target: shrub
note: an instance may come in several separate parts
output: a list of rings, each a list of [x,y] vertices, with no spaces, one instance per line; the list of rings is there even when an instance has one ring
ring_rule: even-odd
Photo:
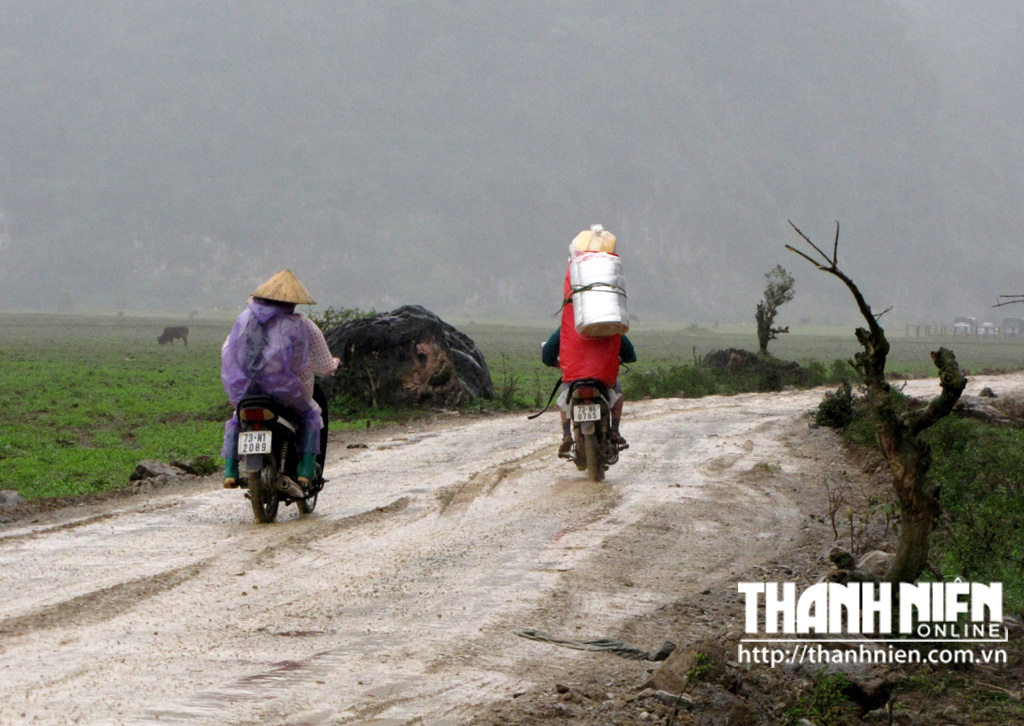
[[[719,383],[713,371],[697,366],[672,366],[668,368],[643,372],[632,372],[624,382],[625,391],[629,399],[674,397],[695,398],[720,393]]]
[[[827,392],[818,407],[815,416],[815,425],[839,429],[845,429],[854,419],[854,398],[851,385],[848,381],[843,381],[835,391]]]
[[[1018,613],[1024,612],[1024,430],[996,426],[979,421],[950,418],[938,423],[928,434],[933,456],[931,474],[941,486],[940,499],[946,514],[933,537],[932,560],[944,574],[981,582],[1003,582],[1006,610]]]
[[[790,724],[799,724],[804,718],[822,726],[839,726],[846,723],[851,723],[855,717],[855,708],[846,695],[851,683],[843,673],[828,673],[825,669],[821,669],[813,676],[813,688],[801,697],[796,707],[787,712]]]
[[[375,310],[363,311],[357,308],[339,308],[329,307],[320,312],[307,315],[321,330],[325,332],[343,323],[354,319],[372,317],[378,314]]]

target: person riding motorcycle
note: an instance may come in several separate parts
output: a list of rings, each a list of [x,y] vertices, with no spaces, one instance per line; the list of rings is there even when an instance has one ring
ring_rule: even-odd
[[[315,476],[316,455],[320,453],[321,408],[314,399],[314,376],[332,375],[341,361],[333,356],[319,327],[304,315],[294,312],[297,304],[316,304],[308,290],[289,269],[285,269],[275,274],[254,291],[246,309],[238,317],[222,348],[221,377],[225,392],[236,411],[226,423],[222,456],[225,460],[224,488],[237,487],[239,472],[237,448],[240,427],[237,412],[238,401],[252,395],[268,395],[295,411],[301,419],[298,446],[297,478],[300,486],[306,488]]]
[[[623,401],[621,384],[617,377],[611,388],[616,396],[611,408],[612,439],[621,451],[629,447],[619,428],[623,407]],[[559,393],[559,409],[563,438],[557,454],[562,458],[569,458],[573,442],[570,423],[563,402],[568,389],[568,382],[562,381]],[[561,337],[561,328],[555,330],[542,346],[542,362],[549,367],[560,367]],[[637,361],[634,345],[626,335],[621,335],[619,341],[618,363],[632,363]]]
[[[631,363],[636,361],[634,345],[623,335],[619,334],[597,337],[584,336],[576,331],[570,275],[568,269],[564,279],[561,325],[544,345],[542,351],[542,361],[547,365],[560,368],[562,373],[562,390],[559,398],[563,436],[558,455],[563,458],[569,458],[573,443],[570,423],[561,402],[566,393],[568,384],[578,379],[589,378],[600,380],[616,395],[611,409],[612,421],[611,438],[621,451],[629,446],[619,432],[622,409],[621,387],[618,377],[620,363]],[[614,253],[616,237],[599,225],[595,225],[589,230],[585,230],[576,237],[571,245],[572,253],[592,251]]]

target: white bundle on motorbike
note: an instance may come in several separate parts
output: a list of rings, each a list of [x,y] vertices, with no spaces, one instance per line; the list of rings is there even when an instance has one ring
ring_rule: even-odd
[[[591,337],[602,337],[625,333],[629,330],[626,293],[621,257],[603,252],[582,252],[574,251],[569,270],[575,328],[580,335]]]

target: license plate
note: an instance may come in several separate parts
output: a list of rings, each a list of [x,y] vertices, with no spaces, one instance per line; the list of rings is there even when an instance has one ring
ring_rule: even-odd
[[[577,422],[597,421],[601,419],[600,406],[595,404],[580,404],[573,407],[573,419]]]
[[[266,454],[271,452],[271,431],[244,431],[239,433],[238,450],[238,455],[259,454]]]

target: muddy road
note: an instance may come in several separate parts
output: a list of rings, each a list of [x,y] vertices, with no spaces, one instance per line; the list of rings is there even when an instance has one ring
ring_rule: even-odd
[[[809,514],[823,511],[821,481],[844,468],[842,453],[831,432],[811,429],[805,416],[822,399],[820,391],[628,403],[622,430],[632,445],[601,484],[590,484],[573,466],[554,457],[560,431],[554,414],[529,423],[523,415],[450,419],[423,430],[392,431],[367,439],[367,448],[346,449],[342,436],[329,459],[327,487],[314,514],[303,519],[289,506],[274,525],[256,525],[240,492],[221,490],[216,479],[96,506],[79,507],[0,529],[0,723],[455,724],[471,723],[478,708],[528,690],[552,674],[593,655],[520,638],[514,632],[532,627],[565,638],[619,637],[626,623],[652,617],[658,608],[713,587],[734,591],[737,575],[805,539]],[[968,391],[1022,386],[1020,376],[973,379]],[[936,391],[934,382],[913,382],[924,394]]]

